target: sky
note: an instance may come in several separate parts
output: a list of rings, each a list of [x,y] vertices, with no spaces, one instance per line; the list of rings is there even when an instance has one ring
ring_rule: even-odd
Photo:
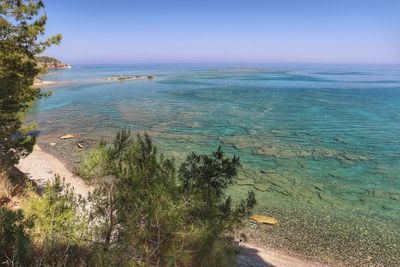
[[[56,57],[70,64],[87,63],[101,64],[122,63],[264,63],[272,62],[282,63],[400,63],[400,0],[201,0],[106,0],[70,0],[66,1],[52,0],[45,0],[45,11],[48,16],[47,35],[61,33],[63,36],[62,45],[51,48],[44,54]]]

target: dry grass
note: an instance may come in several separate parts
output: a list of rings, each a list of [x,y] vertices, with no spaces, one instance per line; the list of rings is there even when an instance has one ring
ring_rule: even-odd
[[[25,175],[16,168],[14,168],[10,173],[3,171],[5,170],[0,170],[0,206],[1,206],[10,202],[12,198],[16,197],[22,193],[25,186],[26,179],[27,179]]]
[[[12,195],[13,187],[14,187],[11,182],[7,173],[3,171],[1,171],[0,174],[0,206],[8,202]]]

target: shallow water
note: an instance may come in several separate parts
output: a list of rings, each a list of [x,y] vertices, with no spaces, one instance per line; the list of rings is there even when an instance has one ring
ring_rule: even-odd
[[[53,95],[36,103],[27,117],[27,121],[36,121],[40,124],[41,140],[62,142],[56,136],[65,133],[77,133],[90,138],[111,138],[121,127],[129,127],[134,131],[145,131],[154,138],[162,151],[174,156],[179,162],[190,151],[207,153],[221,145],[226,153],[239,155],[243,166],[238,184],[231,192],[236,195],[249,189],[256,190],[261,206],[268,205],[268,199],[285,201],[296,200],[299,205],[309,205],[315,208],[340,210],[372,215],[394,222],[400,218],[400,66],[375,66],[257,65],[245,66],[211,65],[138,65],[126,66],[78,66],[69,70],[63,70],[47,76],[48,80],[70,80],[74,82],[52,88]],[[155,74],[155,79],[151,81],[102,81],[98,78],[114,75],[138,75]]]

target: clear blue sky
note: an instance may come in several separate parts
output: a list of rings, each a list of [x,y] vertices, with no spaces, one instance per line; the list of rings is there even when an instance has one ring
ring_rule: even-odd
[[[48,23],[48,33],[62,33],[64,38],[61,46],[49,49],[45,54],[55,56],[69,63],[113,63],[212,62],[235,62],[346,63],[400,63],[400,0],[202,0],[112,0],[98,0],[94,1],[78,0],[59,1],[55,0],[45,0]]]

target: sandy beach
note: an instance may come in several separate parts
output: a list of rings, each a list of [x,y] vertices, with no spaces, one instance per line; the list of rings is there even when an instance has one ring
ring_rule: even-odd
[[[256,246],[250,243],[241,243],[242,250],[238,257],[238,266],[241,267],[249,266],[260,267],[316,267],[328,266],[309,261],[304,260],[293,256],[288,255],[279,251],[271,249],[267,249]]]
[[[38,185],[39,187],[43,187],[47,181],[51,181],[55,175],[59,175],[60,177],[65,179],[65,182],[69,184],[74,188],[74,192],[86,198],[88,196],[88,192],[92,189],[82,179],[75,175],[69,170],[66,167],[62,162],[50,154],[36,148],[27,158],[21,159],[17,167],[24,173],[26,174],[28,178]]]

